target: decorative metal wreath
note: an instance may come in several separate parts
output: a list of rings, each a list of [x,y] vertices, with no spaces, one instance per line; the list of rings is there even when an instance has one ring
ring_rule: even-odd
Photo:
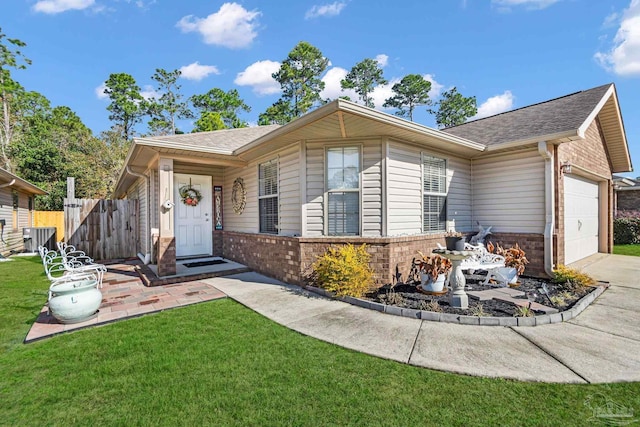
[[[244,210],[246,203],[246,191],[244,186],[244,182],[242,178],[237,178],[233,184],[231,198],[233,209],[236,214],[240,215]]]
[[[189,206],[197,206],[201,200],[202,196],[201,192],[194,188],[190,184],[180,187],[179,192],[181,199],[182,203]]]

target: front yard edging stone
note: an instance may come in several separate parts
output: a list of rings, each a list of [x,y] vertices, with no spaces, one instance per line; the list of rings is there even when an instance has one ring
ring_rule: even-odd
[[[324,289],[309,285],[305,286],[305,290],[330,298],[339,300],[357,306],[370,309],[392,315],[437,322],[454,323],[466,325],[491,326],[501,326],[505,327],[518,326],[535,326],[565,322],[576,317],[609,287],[608,282],[599,282],[598,286],[591,292],[583,297],[573,305],[573,307],[565,311],[551,314],[544,314],[531,317],[509,317],[473,316],[417,310],[379,303],[349,296],[337,297],[332,293]]]

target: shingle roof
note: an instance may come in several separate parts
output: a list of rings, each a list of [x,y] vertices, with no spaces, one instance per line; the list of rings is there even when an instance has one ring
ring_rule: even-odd
[[[458,126],[443,129],[443,131],[457,136],[488,145],[494,145],[533,138],[578,129],[593,111],[612,84],[607,84],[601,86],[507,112],[469,122]]]
[[[226,129],[208,132],[202,132],[176,135],[160,136],[145,138],[139,138],[140,141],[159,141],[171,143],[171,142],[198,147],[216,148],[222,151],[227,151],[231,152],[280,127],[280,125],[267,125],[254,127],[231,129]]]

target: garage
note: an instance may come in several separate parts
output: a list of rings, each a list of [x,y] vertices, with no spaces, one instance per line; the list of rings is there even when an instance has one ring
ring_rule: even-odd
[[[569,264],[598,252],[599,246],[599,183],[579,177],[565,175],[564,180],[564,203],[565,257],[565,264]]]

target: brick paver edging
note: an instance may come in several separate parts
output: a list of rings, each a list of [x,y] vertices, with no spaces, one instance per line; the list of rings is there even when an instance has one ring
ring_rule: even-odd
[[[471,316],[411,309],[378,303],[372,301],[351,297],[337,297],[332,293],[324,289],[308,285],[304,288],[323,296],[343,301],[353,305],[394,315],[430,321],[482,326],[535,326],[565,322],[576,317],[609,287],[609,283],[599,282],[600,284],[592,291],[576,302],[571,309],[559,313],[539,315],[532,317],[511,317]]]

